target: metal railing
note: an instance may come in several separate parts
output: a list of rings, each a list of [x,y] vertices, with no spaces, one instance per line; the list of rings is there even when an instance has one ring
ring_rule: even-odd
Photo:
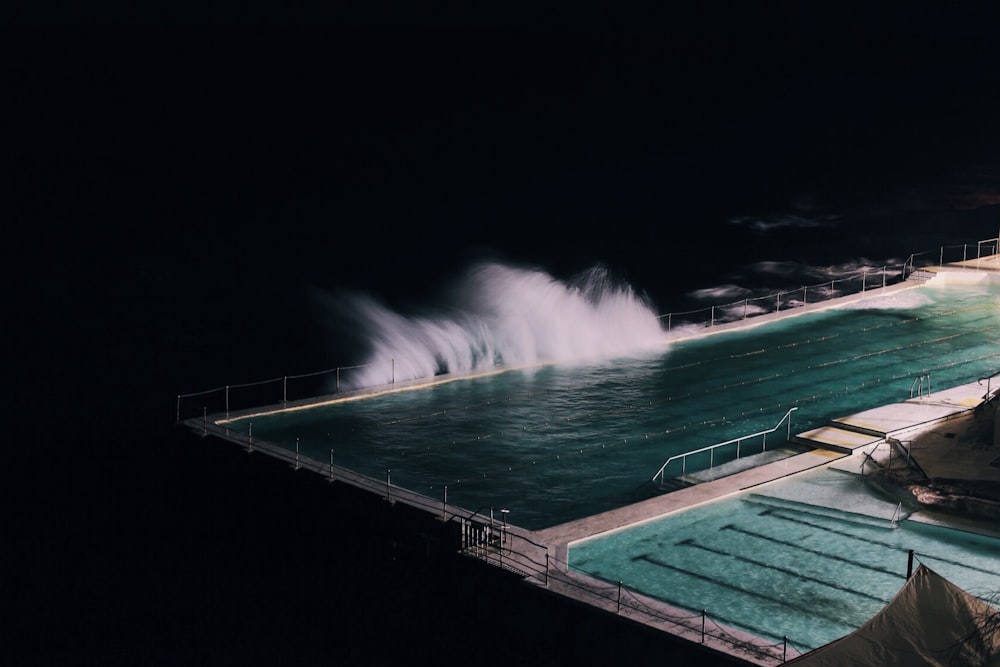
[[[961,245],[941,246],[938,250],[937,262],[931,261],[922,262],[921,266],[943,266],[945,262],[945,256],[946,250],[962,249],[962,258],[949,258],[948,262],[964,262],[969,261],[969,249],[972,245],[967,243]],[[1000,252],[1000,237],[978,241],[976,245],[976,260]],[[923,251],[910,255],[903,265],[905,277],[917,270],[916,258],[926,255],[933,251]],[[987,250],[987,255],[983,254],[984,246]]]
[[[688,456],[709,452],[710,458],[709,470],[714,466],[714,453],[716,449],[735,444],[736,448],[736,459],[740,458],[740,446],[743,441],[759,437],[763,437],[763,447],[766,451],[766,435],[776,432],[787,420],[786,442],[790,437],[791,422],[790,415],[799,408],[791,407],[773,428],[737,438],[669,457],[651,479],[655,483],[659,477],[659,482],[662,486],[665,471],[670,463],[677,460],[681,461],[682,468],[681,475],[686,474],[686,460]]]
[[[443,499],[437,499],[393,485],[386,470],[386,480],[376,479],[334,464],[332,454],[328,463],[253,436],[230,429],[206,419],[190,418],[184,422],[194,433],[204,436],[211,435],[258,453],[278,459],[294,469],[313,473],[399,505],[404,505],[424,515],[423,521],[457,525],[455,546],[459,552],[483,563],[514,573],[529,582],[572,600],[588,604],[691,642],[734,655],[752,655],[760,665],[778,665],[809,648],[804,646],[798,651],[787,637],[779,642],[737,632],[704,610],[698,613],[671,608],[622,584],[610,585],[574,571],[568,562],[554,556],[552,547],[535,541],[532,532],[510,523],[504,509],[497,518],[492,510],[484,507],[474,511],[448,503],[446,486]]]
[[[975,244],[940,246],[937,250],[937,260],[924,260],[918,262],[918,258],[928,256],[933,250],[913,253],[900,265],[885,265],[878,269],[863,269],[828,281],[775,292],[693,310],[672,312],[659,316],[665,330],[670,331],[678,324],[678,318],[685,325],[699,325],[711,327],[722,323],[750,319],[758,315],[777,312],[829,300],[838,297],[885,287],[890,284],[904,281],[919,268],[929,266],[942,266],[947,262],[964,262],[1000,252],[1000,237],[979,241]],[[973,247],[977,251],[974,257],[970,256],[970,251]],[[728,317],[720,317],[719,313],[728,313]],[[957,253],[957,249],[961,249],[961,257]]]
[[[929,373],[919,375],[912,380],[910,391],[910,399],[914,398],[914,392],[916,389],[916,396],[920,397],[925,396],[930,396],[931,392],[931,377]],[[925,390],[925,380],[926,382],[926,393]]]
[[[693,310],[672,312],[657,317],[665,331],[671,331],[678,323],[710,327],[727,322],[751,319],[756,316],[791,309],[832,299],[846,294],[861,293],[904,280],[921,267],[946,264],[946,252],[962,248],[961,259],[948,257],[947,262],[968,261],[973,243],[939,247],[936,260],[917,260],[935,251],[912,253],[898,269],[887,265],[878,270],[864,269],[832,280]],[[200,414],[204,410],[214,414],[271,405],[286,407],[298,401],[325,395],[341,394],[343,389],[341,385],[342,373],[368,368],[371,364],[361,364],[296,375],[289,375],[261,381],[226,385],[203,391],[176,395],[176,423]],[[977,260],[987,251],[1000,252],[1000,237],[979,241],[975,246]],[[394,359],[391,368],[391,385],[396,385]]]
[[[874,289],[886,287],[890,283],[900,282],[906,278],[905,264],[897,269],[885,266],[878,270],[861,270],[848,275],[822,282],[781,291],[772,292],[759,296],[687,311],[673,312],[658,316],[662,327],[669,332],[677,325],[678,318],[685,325],[703,325],[709,327],[728,322],[751,319],[762,314],[772,313],[830,300],[846,294],[861,293]]]
[[[342,392],[341,381],[343,372],[367,368],[370,364],[344,366],[308,373],[278,377],[259,381],[227,385],[202,391],[177,395],[176,422],[180,422],[206,409],[212,413],[224,413],[227,419],[233,411],[268,405],[279,405],[286,407],[295,402],[325,394],[338,394]],[[198,401],[188,400],[198,397]]]
[[[1000,371],[991,375],[978,378],[977,383],[982,386],[984,379],[986,382],[986,391],[982,397],[984,403],[991,401],[1000,391],[1000,386],[991,389],[991,382],[993,378],[1000,378]]]

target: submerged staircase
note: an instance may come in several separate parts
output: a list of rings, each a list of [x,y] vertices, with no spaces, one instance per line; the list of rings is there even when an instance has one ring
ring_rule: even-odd
[[[790,441],[778,447],[742,457],[728,462],[673,478],[668,478],[661,483],[661,489],[676,485],[677,489],[722,478],[746,470],[794,456],[814,448],[813,447]]]
[[[791,415],[799,408],[791,407],[773,428],[750,434],[672,456],[668,458],[653,476],[650,481],[658,486],[660,490],[671,491],[703,482],[717,479],[797,454],[812,447],[803,447],[791,440]],[[689,474],[687,470],[687,459],[697,455],[706,455],[710,458],[708,467]],[[769,450],[767,446],[767,436],[777,431],[784,423],[786,427],[786,433],[782,444]],[[743,442],[753,442],[760,438],[761,451],[748,455],[741,455],[740,447]],[[735,457],[717,465],[715,463],[715,452],[724,448],[730,450],[730,458],[735,451]],[[666,475],[671,463],[675,464],[673,469],[680,466],[680,474]]]
[[[906,277],[906,281],[921,284],[925,283],[936,276],[934,272],[921,269],[916,269]]]

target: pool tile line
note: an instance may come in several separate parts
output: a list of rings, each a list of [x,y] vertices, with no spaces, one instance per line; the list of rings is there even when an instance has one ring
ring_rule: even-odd
[[[753,539],[765,540],[774,544],[805,552],[811,555],[829,560],[833,560],[845,565],[859,567],[891,576],[903,578],[902,573],[892,569],[859,561],[849,558],[811,548],[799,543],[779,539],[731,524],[721,527],[736,532]]]
[[[716,547],[699,543],[691,537],[677,543],[677,545],[688,546],[708,552],[717,556],[721,556],[783,574],[792,578],[830,588],[849,594],[867,598],[885,604],[888,600],[832,582],[788,568]]]

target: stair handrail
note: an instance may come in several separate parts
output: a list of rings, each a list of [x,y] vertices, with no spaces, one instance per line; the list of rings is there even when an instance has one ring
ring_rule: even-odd
[[[759,436],[765,436],[765,447],[766,445],[766,435],[775,432],[787,419],[788,438],[790,439],[791,420],[790,415],[799,408],[797,407],[791,407],[773,428],[748,435],[743,436],[679,454],[669,457],[652,477],[651,481],[655,482],[659,476],[661,483],[666,468],[672,461],[680,459],[685,461],[687,456],[713,450],[720,447],[728,445]],[[737,458],[739,458],[738,453],[737,449]]]
[[[1000,377],[1000,372],[978,378],[977,383],[982,385],[983,381],[986,380],[986,392],[982,398],[984,402],[989,402],[995,394],[1000,393],[1000,386],[991,390],[990,386],[991,384],[991,379],[995,377]]]
[[[924,379],[927,379],[927,396],[930,396],[931,392],[931,378],[929,373],[916,375],[911,383],[910,394],[910,399],[914,398],[914,387],[917,387],[917,397],[920,398],[924,396]]]

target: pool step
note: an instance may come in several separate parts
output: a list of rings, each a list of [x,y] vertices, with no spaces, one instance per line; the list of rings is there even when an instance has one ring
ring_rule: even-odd
[[[661,492],[667,492],[676,491],[693,485],[697,482],[692,481],[684,477],[666,477],[659,483],[657,488]]]
[[[851,454],[856,450],[876,443],[883,439],[884,435],[854,428],[831,424],[798,434],[793,436],[793,440],[799,444],[842,453]]]
[[[710,468],[690,473],[674,479],[685,486],[689,486],[719,479],[746,470],[794,456],[812,448],[790,442],[785,445],[739,458]]]
[[[907,281],[922,284],[937,276],[937,274],[933,272],[921,269],[917,269],[906,278]]]

